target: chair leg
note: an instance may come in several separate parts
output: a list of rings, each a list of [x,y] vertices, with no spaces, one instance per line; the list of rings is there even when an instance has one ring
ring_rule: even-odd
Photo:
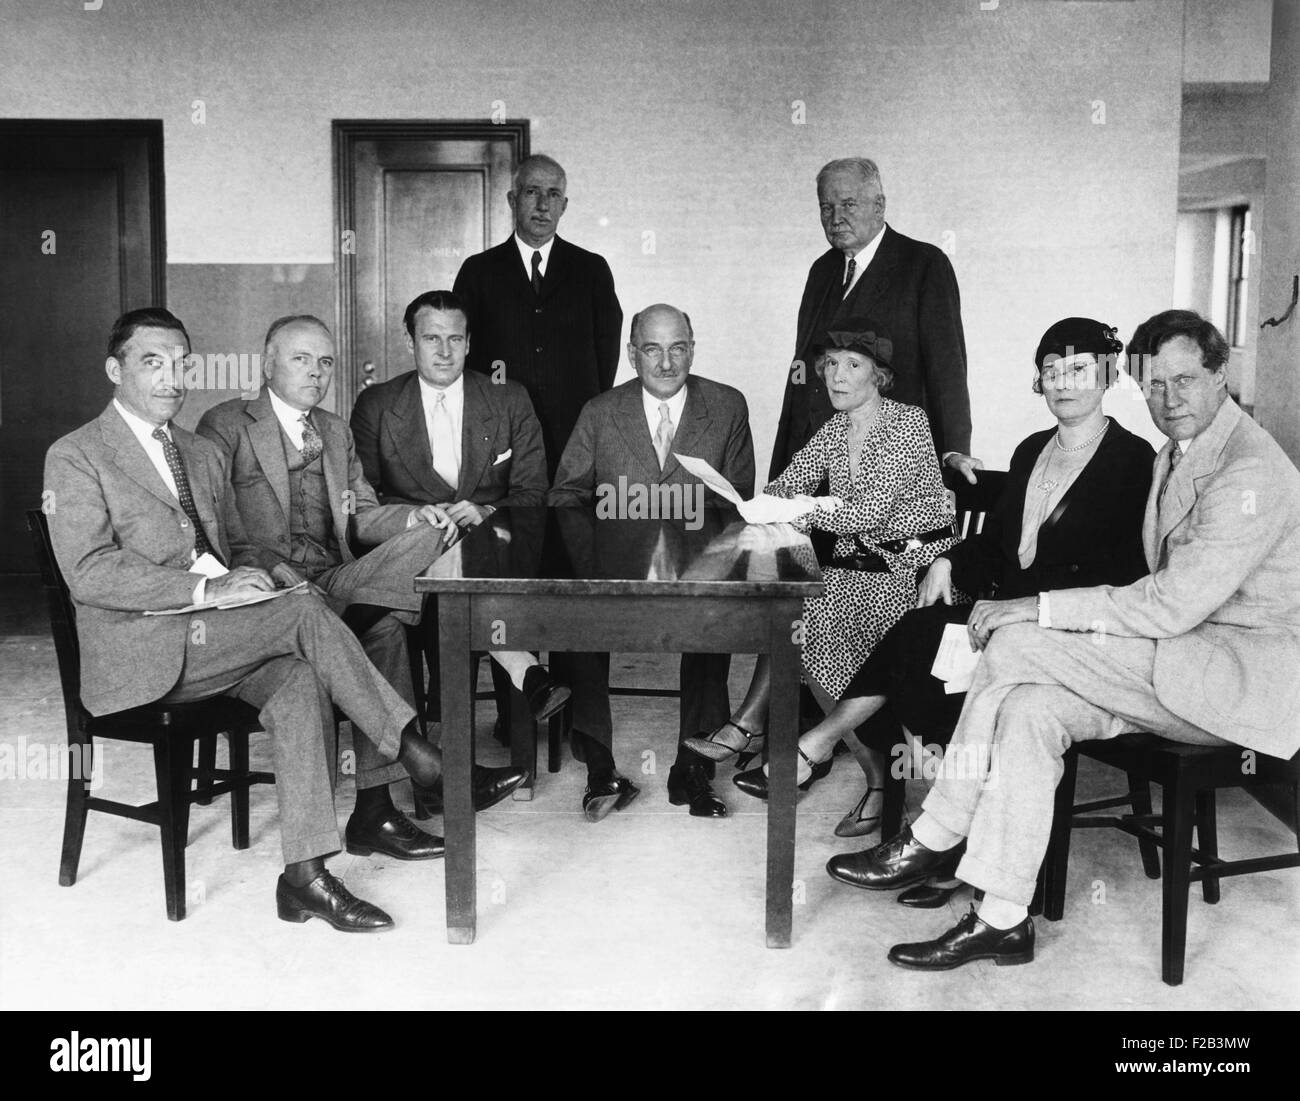
[[[1063,774],[1055,794],[1053,818],[1043,873],[1043,913],[1048,920],[1057,921],[1063,917],[1065,901],[1074,802],[1077,779],[1078,752],[1070,749],[1063,758]]]
[[[414,693],[414,703],[418,728],[422,737],[427,738],[427,716],[428,712],[425,667],[425,657],[420,627],[407,628],[406,636],[411,680]]]
[[[232,846],[237,850],[246,850],[249,846],[249,810],[250,796],[248,779],[249,773],[249,735],[247,731],[232,731],[227,734],[228,740],[231,778],[233,785],[231,797]]]
[[[93,760],[93,739],[87,737],[81,741],[73,741],[68,751],[72,758],[68,772],[68,783],[64,830],[58,883],[63,886],[71,886],[76,882],[88,811],[87,802],[91,777],[83,774],[86,763]]]
[[[213,798],[211,791],[216,767],[217,735],[213,733],[201,736],[198,741],[197,789],[201,793],[195,801],[202,806],[210,805]]]
[[[560,772],[562,765],[562,741],[567,728],[570,711],[567,706],[551,716],[548,721],[548,772],[553,774]]]
[[[1217,858],[1217,822],[1216,791],[1211,789],[1198,792],[1196,798],[1196,817],[1197,847],[1203,856],[1209,858]],[[1220,897],[1220,877],[1207,874],[1202,881],[1203,900],[1209,904],[1219,903]]]
[[[190,798],[190,766],[193,750],[190,740],[163,732],[154,743],[154,760],[158,799],[158,808],[162,850],[166,907],[169,920],[180,921],[185,917],[186,896],[185,851],[187,840]]]
[[[1151,790],[1149,782],[1133,774],[1128,774],[1128,783],[1134,815],[1147,816],[1152,814]],[[1139,848],[1145,875],[1150,879],[1159,879],[1161,872],[1157,845],[1153,840],[1139,839]]]
[[[1165,782],[1163,796],[1163,834],[1165,853],[1163,876],[1162,933],[1162,978],[1167,985],[1179,985],[1183,980],[1185,959],[1189,880],[1193,827],[1193,793],[1187,790],[1181,778],[1175,773]]]

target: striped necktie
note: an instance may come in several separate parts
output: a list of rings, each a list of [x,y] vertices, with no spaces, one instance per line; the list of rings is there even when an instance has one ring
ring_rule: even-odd
[[[850,257],[848,263],[842,287],[842,298],[846,296],[851,288],[856,270],[856,257]]]
[[[162,444],[166,462],[176,484],[177,495],[182,508],[194,528],[196,554],[214,553],[214,549],[207,538],[195,506],[189,481],[180,452],[163,427],[159,426],[153,430],[152,436]]]

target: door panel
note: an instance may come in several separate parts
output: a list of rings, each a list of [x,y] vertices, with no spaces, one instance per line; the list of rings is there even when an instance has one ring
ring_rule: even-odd
[[[336,379],[340,412],[346,417],[359,389],[402,373],[412,368],[401,318],[406,305],[421,292],[450,288],[464,259],[506,239],[513,226],[506,198],[514,168],[527,153],[527,123],[403,122],[335,122],[339,302],[338,341],[341,361]]]
[[[40,504],[45,451],[54,440],[98,415],[108,400],[112,389],[102,369],[112,320],[129,308],[163,303],[161,123],[0,122],[0,365],[0,572],[35,572],[23,512]]]

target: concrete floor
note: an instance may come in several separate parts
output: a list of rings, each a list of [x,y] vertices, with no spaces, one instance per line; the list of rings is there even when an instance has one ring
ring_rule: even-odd
[[[937,976],[901,971],[884,959],[890,944],[939,934],[967,907],[968,891],[938,913],[916,912],[829,880],[823,866],[830,855],[857,846],[833,837],[833,826],[861,793],[861,775],[847,756],[800,803],[793,948],[764,947],[764,806],[735,790],[725,769],[716,786],[733,813],[724,821],[697,820],[667,803],[666,780],[675,738],[675,700],[617,700],[615,714],[619,765],[644,788],[632,808],[593,826],[578,813],[585,772],[569,759],[560,774],[541,773],[534,802],[506,802],[478,818],[479,927],[475,946],[451,946],[445,941],[443,865],[337,855],[329,864],[353,891],[390,911],[398,927],[385,935],[345,937],[318,921],[296,926],[277,920],[272,893],[280,865],[275,799],[269,788],[253,789],[251,850],[230,849],[228,800],[193,809],[188,854],[189,916],[180,924],[166,921],[157,832],[128,820],[91,815],[77,885],[62,889],[57,882],[65,783],[33,775],[0,779],[0,1009],[253,1008],[1060,1009],[1300,1009],[1300,871],[1285,871],[1224,881],[1222,903],[1207,907],[1194,890],[1189,921],[1186,982],[1174,989],[1159,981],[1160,883],[1143,878],[1134,841],[1103,830],[1075,834],[1066,920],[1039,923],[1036,963],[1011,969],[980,963]],[[19,751],[65,740],[57,666],[38,614],[19,611],[10,591],[0,625],[0,745]],[[1295,840],[1250,798],[1228,791],[1220,799],[1221,850],[1225,856],[1286,851]],[[148,750],[111,742],[104,753],[102,795],[143,803],[154,797]],[[614,683],[672,684],[676,659],[616,655]],[[479,753],[484,763],[507,763],[506,751],[491,740],[491,704],[479,711]],[[1084,761],[1079,786],[1084,796],[1113,790],[1114,773]],[[738,658],[733,669],[733,700],[742,692],[752,661]],[[254,767],[270,767],[265,738],[254,738]],[[341,824],[354,798],[347,779],[338,788]],[[908,803],[914,814],[924,791],[914,783]],[[409,809],[409,788],[398,785],[396,800]]]

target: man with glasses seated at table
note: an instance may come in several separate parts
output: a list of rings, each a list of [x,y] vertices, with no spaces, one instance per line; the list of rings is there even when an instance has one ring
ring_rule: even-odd
[[[626,354],[638,377],[586,403],[565,449],[547,502],[554,506],[590,506],[619,485],[627,492],[658,492],[660,487],[683,487],[682,494],[693,491],[706,506],[723,503],[680,465],[674,453],[705,460],[747,498],[754,492],[754,457],[746,400],[737,389],[691,374],[694,350],[693,333],[688,315],[669,305],[655,304],[633,317]],[[713,766],[680,747],[681,740],[710,732],[730,717],[727,688],[730,654],[683,654],[681,661],[679,752],[668,779],[669,803],[689,806],[692,817],[724,818],[727,808],[711,789]],[[571,654],[574,755],[588,764],[588,785],[582,801],[585,815],[593,822],[627,806],[640,790],[617,772],[612,751],[613,731],[608,688],[609,654]]]
[[[1212,324],[1191,311],[1169,310],[1142,322],[1128,347],[1128,369],[1144,387],[1153,422],[1170,440],[1157,456],[1142,534],[1150,574],[1129,585],[1056,590],[1018,599],[978,602],[968,623],[972,644],[984,650],[951,744],[957,759],[980,764],[960,776],[941,774],[915,824],[872,850],[832,857],[827,871],[841,882],[872,890],[899,890],[955,868],[959,878],[986,892],[983,904],[935,940],[893,946],[887,958],[905,968],[945,971],[979,958],[1017,965],[1034,959],[1034,927],[1027,911],[1048,841],[1063,755],[1073,743],[1144,730],[1181,743],[1230,745],[1289,759],[1300,744],[1300,620],[1300,474],[1279,445],[1226,395],[1228,344]]]

